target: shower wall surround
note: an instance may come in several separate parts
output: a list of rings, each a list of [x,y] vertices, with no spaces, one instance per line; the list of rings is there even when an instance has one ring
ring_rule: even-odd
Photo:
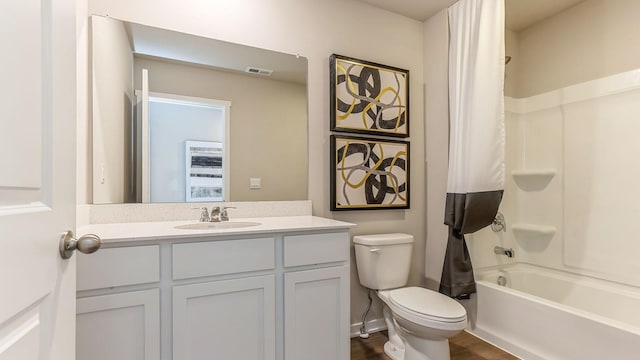
[[[640,160],[637,156],[637,135],[640,129],[640,69],[567,87],[528,98],[507,100],[507,118],[510,141],[507,150],[512,156],[507,169],[513,175],[509,180],[506,215],[519,261],[600,278],[640,287],[640,265],[636,256],[640,251],[640,243],[632,239],[640,230],[637,215],[640,211],[640,189],[636,185],[640,172]],[[476,239],[492,236],[486,232],[475,234]],[[492,266],[491,262],[486,258],[480,266]]]
[[[636,284],[640,279],[634,279],[632,260],[629,254],[637,250],[631,235],[636,230],[629,214],[637,212],[636,206],[626,200],[638,195],[631,182],[638,177],[634,172],[638,162],[630,155],[639,151],[632,136],[639,126],[632,119],[637,116],[634,69],[640,69],[640,50],[631,44],[640,34],[635,15],[640,9],[640,2],[625,0],[588,0],[518,32],[507,32],[507,54],[513,57],[506,69],[507,112],[507,142],[506,163],[508,172],[530,173],[528,177],[519,175],[507,180],[501,211],[506,215],[508,233],[499,234],[483,230],[473,235],[473,241],[469,241],[474,264],[480,267],[496,266],[509,261],[492,254],[493,246],[515,246],[518,251],[514,260]],[[538,226],[539,233],[526,232],[528,225]],[[535,240],[523,242],[523,236],[535,236]],[[532,172],[537,173],[539,179],[533,180]]]

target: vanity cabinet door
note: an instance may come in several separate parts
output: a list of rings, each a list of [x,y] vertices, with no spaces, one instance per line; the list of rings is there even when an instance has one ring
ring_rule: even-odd
[[[349,334],[350,321],[349,316],[349,265],[342,266],[284,273],[284,346],[285,360],[324,360],[328,359],[345,360],[350,359]]]
[[[173,360],[216,359],[269,360],[275,360],[275,275],[260,276],[177,286],[173,286]]]
[[[76,335],[76,360],[156,360],[160,358],[160,320],[159,289],[144,290],[80,298],[76,299]]]

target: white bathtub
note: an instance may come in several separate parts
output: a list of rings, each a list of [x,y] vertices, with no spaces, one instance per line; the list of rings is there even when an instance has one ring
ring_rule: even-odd
[[[472,328],[470,332],[502,348],[523,359],[566,360],[589,360],[640,359],[640,289],[595,279],[527,265],[518,265],[511,267],[485,272],[477,275],[476,317],[472,316]],[[499,275],[507,279],[506,286],[497,285]]]

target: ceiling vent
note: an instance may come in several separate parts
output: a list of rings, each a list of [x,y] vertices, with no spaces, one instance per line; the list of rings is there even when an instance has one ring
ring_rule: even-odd
[[[269,76],[272,74],[273,70],[257,68],[255,67],[247,67],[245,71],[245,72],[253,74],[257,74],[265,76]]]

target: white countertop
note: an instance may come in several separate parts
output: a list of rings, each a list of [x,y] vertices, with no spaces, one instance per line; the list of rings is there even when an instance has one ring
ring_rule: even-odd
[[[253,235],[260,234],[299,231],[332,230],[348,229],[355,226],[355,224],[324,218],[312,216],[284,216],[280,217],[238,218],[229,220],[229,222],[256,222],[261,224],[254,226],[237,228],[196,230],[188,229],[175,229],[176,226],[199,223],[195,221],[167,221],[93,224],[79,228],[76,233],[81,234],[91,233],[98,235],[104,243],[115,243],[119,242],[185,238],[195,238],[238,235]]]

